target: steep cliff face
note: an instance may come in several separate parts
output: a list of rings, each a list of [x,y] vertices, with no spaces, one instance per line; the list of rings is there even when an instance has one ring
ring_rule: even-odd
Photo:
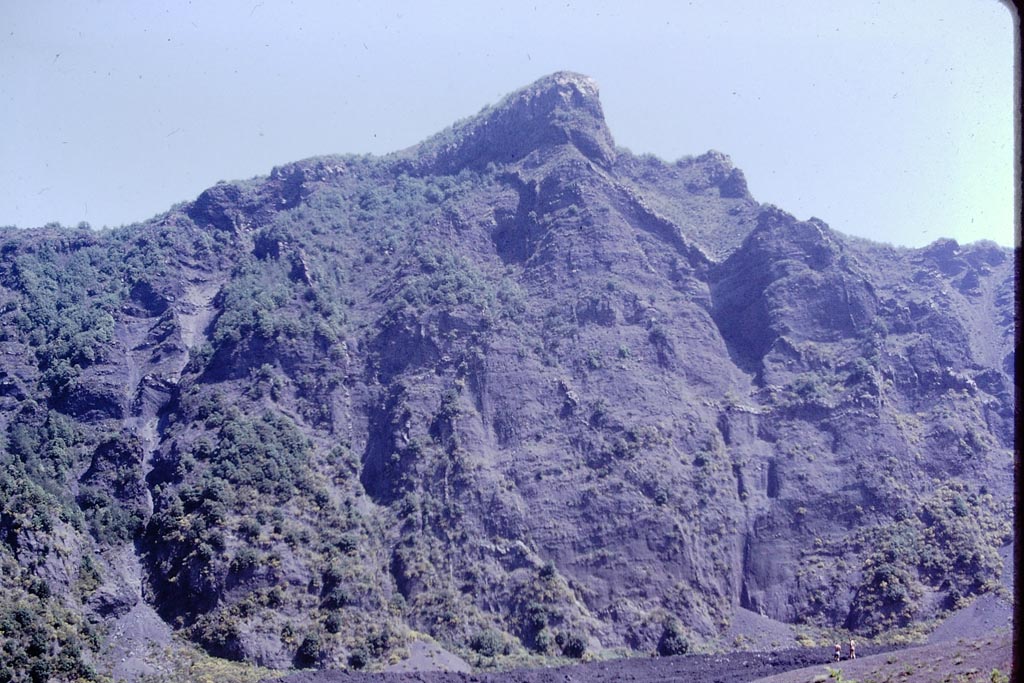
[[[750,197],[742,173],[717,151],[669,164],[614,148],[592,80],[564,72],[545,78],[412,149],[386,157],[323,157],[275,169],[268,178],[219,185],[143,225],[103,234],[51,230],[5,232],[0,265],[0,424],[4,429],[3,577],[12,605],[79,615],[80,628],[52,636],[62,651],[88,639],[89,626],[146,610],[215,654],[275,666],[359,663],[387,657],[413,628],[462,647],[497,629],[515,647],[546,654],[622,646],[652,651],[668,621],[677,620],[695,642],[716,637],[740,607],[790,622],[876,633],[940,614],[998,583],[999,546],[1009,541],[1013,419],[1013,257],[1005,248],[940,241],[923,250],[898,249],[845,237],[815,218],[804,222]]]

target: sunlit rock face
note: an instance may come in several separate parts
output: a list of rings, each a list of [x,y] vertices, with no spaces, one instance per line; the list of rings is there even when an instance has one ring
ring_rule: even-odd
[[[417,630],[456,647],[501,647],[543,655],[622,647],[653,652],[671,623],[674,635],[711,646],[742,609],[788,623],[874,634],[933,618],[997,586],[1012,496],[1014,289],[1012,252],[992,245],[941,241],[919,251],[869,243],[755,201],[729,157],[714,151],[670,163],[615,148],[593,80],[563,71],[540,80],[415,147],[383,157],[322,157],[284,165],[264,178],[221,184],[145,223],[102,234],[58,230],[4,231],[0,248],[1,584],[7,612],[26,605],[53,653],[87,646],[90,621],[118,634],[131,619],[160,634],[172,629],[216,655],[279,667],[383,663]]]

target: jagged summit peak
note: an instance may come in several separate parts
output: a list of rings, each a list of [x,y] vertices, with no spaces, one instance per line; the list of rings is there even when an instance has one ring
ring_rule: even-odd
[[[561,70],[537,79],[530,87],[544,87],[548,84],[564,85],[569,84],[591,89],[594,94],[597,94],[598,87],[596,81],[587,75],[567,70]]]
[[[735,167],[733,162],[730,156],[717,150],[712,149],[695,158],[695,161],[706,163],[716,163],[726,169],[731,170]]]
[[[574,113],[580,116],[580,121],[587,119],[594,119],[604,126],[604,116],[600,101],[598,84],[591,78],[585,75],[569,71],[558,71],[540,78],[528,85],[511,92],[494,105],[484,109],[478,118],[491,118],[505,114],[528,115],[532,117],[559,114],[563,120],[567,118],[567,114]]]
[[[464,167],[481,167],[491,163],[515,163],[534,152],[569,144],[592,161],[604,166],[609,166],[615,156],[613,139],[605,124],[597,83],[587,76],[569,71],[559,71],[541,78],[529,85],[512,92],[496,104],[485,108],[477,115],[458,123],[414,148],[420,162],[430,168],[451,171]]]
[[[585,75],[569,71],[558,71],[539,79],[527,86],[508,95],[502,103],[519,98],[555,93],[561,96],[566,104],[584,104],[595,105],[602,119],[604,114],[600,111],[599,90],[598,84],[591,78]]]

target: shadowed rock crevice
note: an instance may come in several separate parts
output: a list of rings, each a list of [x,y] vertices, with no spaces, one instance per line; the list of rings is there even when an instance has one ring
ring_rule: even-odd
[[[535,182],[525,181],[514,175],[509,175],[502,178],[514,187],[519,197],[518,203],[513,211],[504,210],[495,213],[496,226],[492,236],[497,252],[505,262],[518,264],[525,263],[533,254],[537,244],[546,230],[539,224],[539,213],[538,188]]]

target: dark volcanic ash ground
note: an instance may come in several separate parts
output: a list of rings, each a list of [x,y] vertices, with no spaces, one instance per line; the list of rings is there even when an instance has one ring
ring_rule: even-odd
[[[831,662],[831,651],[827,648],[799,648],[770,653],[740,652],[716,655],[698,655],[658,658],[635,658],[545,669],[528,669],[497,673],[422,672],[397,674],[371,674],[341,671],[303,672],[279,679],[281,683],[544,683],[610,683],[622,681],[634,681],[638,683],[653,683],[663,681],[685,681],[695,683],[742,683],[788,671]],[[880,653],[893,648],[863,648],[861,656]]]

